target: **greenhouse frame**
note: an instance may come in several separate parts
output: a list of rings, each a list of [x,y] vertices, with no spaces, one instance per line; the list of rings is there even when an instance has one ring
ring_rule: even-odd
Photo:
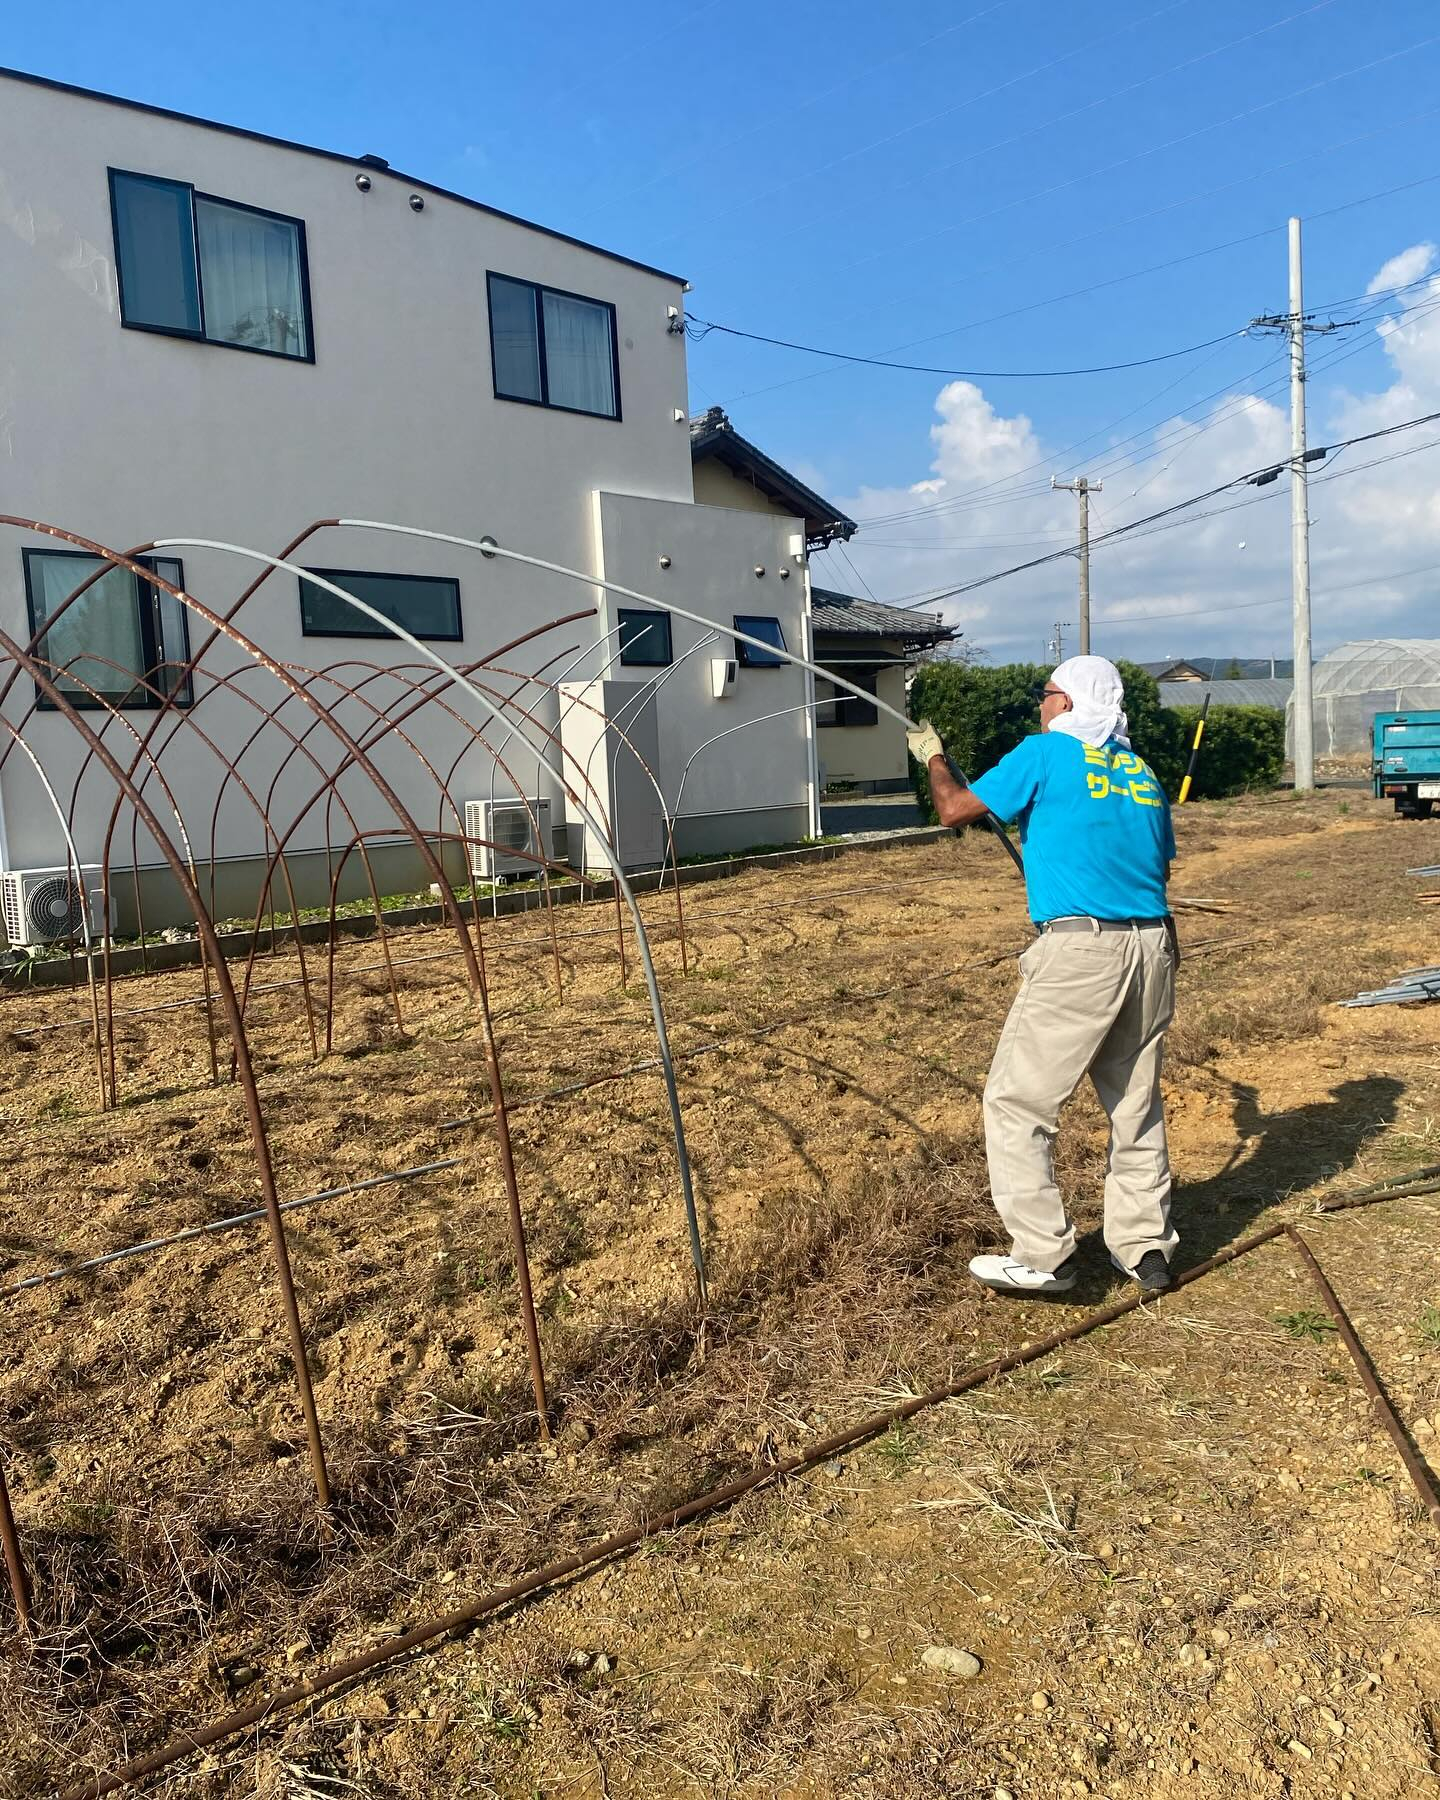
[[[1370,752],[1374,717],[1383,712],[1440,710],[1440,639],[1352,640],[1322,657],[1313,667],[1314,744],[1316,756],[1342,756]],[[1287,751],[1293,755],[1293,698],[1287,710]]]

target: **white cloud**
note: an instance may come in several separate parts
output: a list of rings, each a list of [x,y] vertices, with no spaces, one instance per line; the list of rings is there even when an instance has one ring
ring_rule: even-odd
[[[1374,295],[1412,284],[1427,274],[1434,265],[1438,253],[1434,243],[1422,242],[1403,251],[1383,264],[1365,290],[1368,295]]]
[[[1131,426],[1117,426],[1115,448],[1092,447],[1063,462],[1027,415],[1005,415],[974,383],[948,383],[936,397],[927,476],[892,488],[866,488],[837,502],[863,526],[848,551],[877,595],[907,599],[1018,564],[1075,539],[1076,498],[1048,488],[1049,475],[1099,474],[1105,486],[1092,502],[1092,536],[1173,505],[1246,471],[1284,460],[1290,446],[1285,390],[1269,397],[1241,391],[1163,422],[1136,444],[1121,441]],[[1094,649],[1141,658],[1191,654],[1287,655],[1289,646],[1290,516],[1288,477],[1225,494],[1186,513],[1179,528],[1136,532],[1111,545],[1097,544],[1092,560]],[[1440,447],[1366,469],[1360,465],[1440,439],[1439,424],[1345,451],[1330,465],[1313,467],[1310,490],[1312,579],[1317,649],[1375,633],[1423,636],[1440,634]],[[1329,339],[1314,340],[1309,441],[1322,444],[1440,409],[1440,277],[1397,300],[1374,331],[1388,361],[1390,378],[1373,391],[1353,392],[1328,384],[1322,368]],[[1074,647],[1078,584],[1074,559],[1067,557],[941,603],[941,611],[996,660],[1038,659],[1057,619],[1071,621],[1066,643]],[[1435,263],[1436,250],[1426,243],[1396,255],[1377,273],[1372,289],[1420,281]],[[816,579],[839,588],[854,582],[847,569],[820,562]],[[1435,573],[1393,577],[1434,564]]]

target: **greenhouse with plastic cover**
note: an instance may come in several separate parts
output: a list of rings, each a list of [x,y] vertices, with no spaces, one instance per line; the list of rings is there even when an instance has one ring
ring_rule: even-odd
[[[1440,640],[1399,639],[1351,641],[1326,654],[1313,667],[1314,742],[1318,756],[1342,756],[1370,752],[1373,722],[1378,713],[1402,711],[1440,711]],[[1287,744],[1293,751],[1293,699],[1287,713]]]

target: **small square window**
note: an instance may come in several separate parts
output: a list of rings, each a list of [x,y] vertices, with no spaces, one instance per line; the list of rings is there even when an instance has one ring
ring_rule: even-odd
[[[618,420],[620,411],[615,308],[608,303],[490,272],[487,279],[493,382],[496,397]]]
[[[733,622],[735,630],[760,639],[775,650],[785,651],[787,647],[780,621],[774,617],[743,615],[734,615]],[[737,640],[735,646],[740,665],[753,668],[784,667],[784,658],[766,649]]]
[[[462,638],[459,583],[450,578],[316,568],[312,573],[331,582],[372,607],[421,640],[459,642]],[[326,588],[300,578],[302,633],[307,636],[394,638],[395,634]]]
[[[817,676],[815,684],[817,702],[815,720],[817,727],[865,727],[878,725],[878,710],[872,700],[864,700],[837,687],[834,681]],[[870,695],[876,695],[878,671],[871,668],[851,667],[843,670],[844,678]]]
[[[39,634],[35,653],[64,697],[76,707],[159,708],[168,696],[188,707],[194,695],[187,667],[190,656],[185,606],[172,595],[129,570],[83,552],[29,549],[22,553],[31,634]],[[153,557],[136,560],[177,588],[183,588],[183,568],[177,559]],[[65,604],[88,577],[98,578],[70,606]],[[50,708],[55,704],[41,693],[38,704]]]
[[[617,613],[620,661],[623,666],[667,666],[673,661],[671,622],[669,613],[621,608]]]

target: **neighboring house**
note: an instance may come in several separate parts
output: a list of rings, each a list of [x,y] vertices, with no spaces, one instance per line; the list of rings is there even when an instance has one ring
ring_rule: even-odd
[[[811,588],[813,659],[901,712],[905,710],[906,670],[916,655],[952,640],[958,634],[935,615],[917,613],[819,588]],[[802,516],[809,550],[850,540],[859,526],[737,431],[723,409],[715,407],[690,422],[696,500],[713,505]],[[903,727],[866,701],[843,693],[822,679],[816,683],[817,779],[822,792],[829,785],[853,787],[865,792],[905,791],[910,783]]]
[[[737,432],[722,408],[714,407],[690,422],[691,456],[694,474],[694,496],[697,503],[797,516],[804,519],[807,549],[820,549],[836,541],[849,541],[859,526]]]
[[[5,152],[0,172],[0,449],[5,511],[71,528],[115,548],[183,535],[276,551],[316,518],[370,518],[482,537],[654,596],[655,606],[603,594],[601,617],[534,640],[504,660],[522,676],[594,647],[571,673],[596,705],[629,705],[669,802],[693,753],[732,724],[767,718],[693,763],[678,840],[681,852],[795,838],[818,828],[809,677],[763,652],[741,654],[735,683],[717,696],[711,662],[736,654],[727,629],[745,619],[766,640],[792,649],[804,644],[809,495],[777,488],[757,512],[697,502],[687,418],[682,279],[396,172],[377,156],[342,155],[13,72],[0,72]],[[327,527],[297,554],[464,665],[604,592],[435,541]],[[76,703],[125,709],[87,714],[122,751],[167,686],[199,635],[194,618],[131,573],[113,569],[41,642]],[[414,664],[411,651],[314,585],[277,572],[236,621],[274,658],[301,671]],[[551,802],[559,846],[580,855],[582,834],[552,764],[509,755],[513,784],[466,731],[427,708],[409,728],[463,801],[522,791]],[[0,532],[0,623],[25,643],[94,564],[43,535]],[[0,860],[8,870],[63,865],[65,842],[33,769],[13,753],[0,774]],[[660,809],[627,786],[555,695],[531,694],[538,718],[561,732],[612,808],[628,861],[657,860]],[[228,755],[253,733],[256,710],[211,675],[243,670],[243,687],[273,704],[283,690],[224,642],[181,696]],[[253,908],[265,834],[231,782],[218,817],[217,910]],[[161,763],[201,863],[208,862],[220,769],[190,732]],[[422,865],[369,784],[347,775],[345,790],[387,889],[414,887]],[[260,571],[231,554],[195,549],[156,561],[155,569],[223,612]],[[83,747],[67,721],[42,708],[24,731],[66,807],[82,767]],[[415,756],[389,738],[379,762],[425,827],[453,830]],[[91,762],[80,787],[73,825],[81,862],[97,862],[115,790]],[[329,865],[323,807],[313,807],[292,842],[303,903],[325,897]],[[136,858],[149,923],[177,913],[178,899],[156,848],[141,831]],[[293,764],[279,778],[274,813],[288,823],[316,783]],[[243,765],[261,792],[278,773],[280,739],[272,730]],[[718,635],[671,616],[666,597],[722,622]],[[397,679],[371,689],[382,709],[405,698]],[[20,682],[7,711],[17,721],[35,696]],[[116,836],[115,863],[130,860],[129,813]],[[323,728],[311,735],[334,768],[341,754]],[[355,728],[364,710],[335,700]]]
[[[904,713],[908,670],[916,657],[953,640],[958,633],[939,617],[815,587],[811,589],[814,660]],[[867,793],[907,792],[910,782],[904,730],[895,719],[881,715],[875,706],[837,690],[822,678],[816,682],[821,789],[845,786]]]

